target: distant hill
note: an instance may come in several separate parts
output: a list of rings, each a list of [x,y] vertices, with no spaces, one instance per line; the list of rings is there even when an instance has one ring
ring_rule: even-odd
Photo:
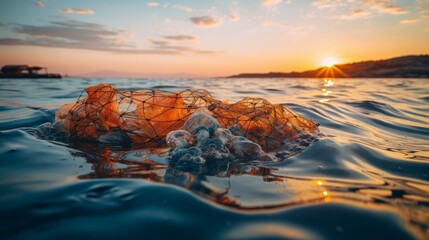
[[[295,78],[318,78],[322,77],[353,78],[429,78],[429,55],[414,55],[410,56],[403,56],[385,60],[371,61],[366,61],[353,63],[334,65],[332,68],[324,67],[318,69],[301,72],[294,72],[286,73],[280,72],[258,73],[243,73],[228,77],[231,78]]]
[[[187,73],[176,73],[170,74],[150,73],[130,72],[126,72],[107,70],[100,70],[102,71],[91,72],[87,73],[79,74],[79,77],[98,78],[198,78],[202,76],[200,76]]]

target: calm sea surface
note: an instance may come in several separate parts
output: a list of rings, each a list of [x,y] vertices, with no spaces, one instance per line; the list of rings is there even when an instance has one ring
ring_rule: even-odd
[[[68,78],[60,80],[0,79],[0,237],[6,239],[232,239],[429,239],[429,79],[94,79]],[[234,102],[246,97],[262,97],[273,103],[285,104],[297,112],[319,123],[323,135],[302,152],[279,163],[257,163],[212,164],[183,170],[169,166],[165,149],[123,149],[93,144],[70,144],[47,140],[38,136],[36,129],[40,124],[53,121],[56,110],[63,104],[75,101],[85,87],[103,82],[117,84],[117,89],[132,90],[144,88],[170,90],[206,88],[217,99]]]

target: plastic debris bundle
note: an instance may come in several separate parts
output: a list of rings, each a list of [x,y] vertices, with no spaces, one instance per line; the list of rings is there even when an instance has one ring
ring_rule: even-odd
[[[84,139],[106,143],[128,141],[132,143],[158,144],[167,143],[178,155],[181,150],[183,156],[190,157],[184,151],[193,151],[198,162],[200,154],[207,157],[219,158],[231,154],[248,157],[249,153],[238,146],[247,146],[246,149],[253,148],[253,154],[259,155],[263,152],[275,152],[284,149],[289,143],[318,133],[317,124],[295,113],[283,105],[270,104],[267,100],[259,98],[246,98],[236,103],[228,104],[215,99],[205,90],[183,90],[175,93],[157,90],[141,90],[127,91],[119,90],[108,84],[86,87],[87,97],[81,97],[74,103],[66,104],[59,109],[55,117],[56,122],[52,124],[62,132],[66,132],[71,139]],[[189,150],[192,146],[197,149]]]

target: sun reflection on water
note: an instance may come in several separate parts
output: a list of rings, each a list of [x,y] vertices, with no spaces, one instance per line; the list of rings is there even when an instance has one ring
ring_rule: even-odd
[[[324,79],[324,83],[325,81],[324,85],[325,87],[329,87],[334,85],[334,83],[332,79]]]
[[[321,103],[325,103],[329,101],[332,97],[333,90],[332,92],[331,90],[334,85],[334,79],[332,78],[324,78],[322,84],[323,88],[321,89],[323,97],[318,101]]]

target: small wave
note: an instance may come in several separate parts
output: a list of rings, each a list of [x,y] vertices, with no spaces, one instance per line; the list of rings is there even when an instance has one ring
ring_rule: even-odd
[[[256,91],[249,91],[235,90],[236,93],[241,94],[255,94],[253,95],[258,94],[262,94],[260,92]]]
[[[308,239],[369,239],[376,238],[399,239],[414,239],[415,237],[409,230],[406,222],[400,215],[380,204],[347,204],[339,202],[315,203],[291,208],[249,213],[216,207],[188,193],[174,187],[129,180],[125,181],[111,180],[93,180],[65,185],[40,194],[29,193],[26,198],[0,207],[3,217],[9,220],[1,224],[0,229],[4,238],[17,237],[22,238],[43,239],[45,235],[56,240],[66,236],[78,239],[94,236],[105,239],[117,239],[126,236],[130,238],[167,239],[174,233],[174,237],[180,239],[204,239],[208,237],[215,239],[245,239],[252,237],[267,239],[275,238]],[[93,219],[109,219],[99,224]],[[50,229],[45,226],[55,226]],[[39,233],[35,237],[34,232]]]
[[[42,89],[40,90],[55,91],[59,91],[64,90],[62,88],[58,87],[50,87],[46,86],[39,89]]]
[[[81,91],[74,91],[70,92],[64,93],[61,94],[52,96],[52,98],[59,99],[68,99],[75,98],[79,97],[79,96],[81,93]]]
[[[299,89],[305,90],[312,89],[311,87],[300,85],[294,85],[290,86],[290,88]]]
[[[174,90],[178,88],[177,86],[171,85],[156,85],[149,88],[151,89],[155,89],[153,90],[159,89],[163,89]],[[191,87],[186,87],[186,86],[183,88],[189,88]]]
[[[429,102],[429,96],[426,96],[424,97],[419,98],[424,101]]]
[[[4,121],[0,123],[0,130],[6,130],[25,127],[34,127],[46,122],[50,122],[54,121],[55,109],[40,109],[36,111],[33,111],[27,115],[23,116],[19,119],[13,119]]]
[[[367,100],[368,101],[353,102],[349,102],[348,104],[359,108],[371,111],[380,113],[391,116],[396,116],[401,113],[400,112],[400,111],[388,104],[375,101],[371,101]]]
[[[9,106],[0,106],[0,112],[4,112],[11,111],[22,108],[23,107]]]
[[[412,136],[423,139],[429,140],[429,129],[428,127],[416,126],[407,125],[396,123],[391,123],[375,118],[369,118],[371,121],[387,131],[389,131],[400,132],[400,133],[408,136]]]
[[[262,90],[269,92],[279,93],[283,93],[284,91],[280,89],[272,88],[265,88]]]
[[[22,92],[20,90],[14,89],[0,88],[0,91],[9,92]]]

